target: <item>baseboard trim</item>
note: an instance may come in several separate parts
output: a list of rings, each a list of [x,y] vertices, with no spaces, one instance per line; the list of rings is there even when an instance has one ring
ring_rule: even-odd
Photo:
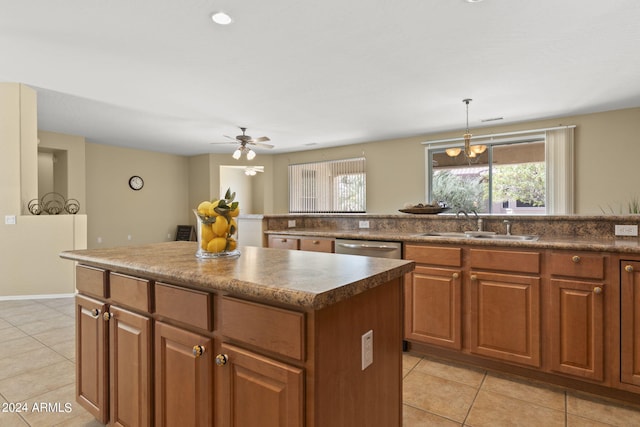
[[[63,298],[74,297],[76,293],[66,293],[64,294],[50,294],[30,295],[26,295],[4,296],[0,296],[0,301],[17,300],[41,299],[50,299]]]

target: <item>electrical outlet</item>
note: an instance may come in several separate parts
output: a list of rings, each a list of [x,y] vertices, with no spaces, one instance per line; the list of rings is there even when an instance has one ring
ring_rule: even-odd
[[[101,244],[103,240],[102,237],[97,237],[97,243],[100,244]]]
[[[296,227],[296,220],[288,220],[288,226],[289,228],[293,228]]]
[[[362,370],[364,370],[373,363],[373,332],[374,331],[370,330],[361,336],[361,348]]]
[[[16,216],[14,215],[5,215],[5,225],[15,225],[16,223]]]
[[[638,236],[638,226],[636,225],[615,225],[615,235],[618,236]]]
[[[132,235],[129,234],[127,237],[127,238],[130,242],[132,239]]]
[[[365,221],[359,221],[359,228],[369,229],[369,221],[367,220]]]

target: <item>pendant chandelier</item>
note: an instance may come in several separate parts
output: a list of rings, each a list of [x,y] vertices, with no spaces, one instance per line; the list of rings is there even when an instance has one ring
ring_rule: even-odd
[[[469,128],[469,103],[473,100],[468,98],[467,98],[462,100],[466,105],[466,128],[465,132],[463,136],[464,140],[464,149],[458,148],[449,148],[445,150],[447,155],[451,157],[455,157],[463,153],[467,159],[471,160],[477,157],[477,155],[481,154],[487,149],[486,145],[470,145],[472,135]]]

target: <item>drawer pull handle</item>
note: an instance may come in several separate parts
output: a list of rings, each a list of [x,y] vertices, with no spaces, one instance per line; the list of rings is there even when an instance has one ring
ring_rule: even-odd
[[[283,243],[286,243],[287,241],[287,239],[281,239],[282,244]]]
[[[320,243],[318,240],[313,240],[313,242],[312,243],[316,245]]]
[[[576,256],[578,255],[572,257],[572,261],[575,263],[579,263],[581,260],[580,256]]]
[[[595,286],[593,290],[594,294],[596,294],[598,295],[603,293],[603,288],[599,286]]]
[[[91,310],[91,315],[94,317],[98,317],[100,313],[101,312],[97,309],[95,308]]]
[[[218,366],[225,366],[228,361],[228,356],[224,354],[218,354],[215,358],[215,364]]]
[[[634,271],[634,267],[631,265],[626,265],[624,269],[625,269],[625,271],[630,273]]]
[[[107,312],[106,311],[103,315],[103,319],[106,321],[108,321],[114,316],[111,313]]]
[[[452,275],[453,279],[458,279],[459,277],[459,273],[455,272],[457,273],[453,273]]]
[[[475,275],[471,275],[470,278],[473,281],[477,281],[478,279],[477,275],[473,274]]]
[[[205,351],[205,347],[200,345],[195,345],[192,350],[193,354],[195,357],[199,357],[202,356]]]

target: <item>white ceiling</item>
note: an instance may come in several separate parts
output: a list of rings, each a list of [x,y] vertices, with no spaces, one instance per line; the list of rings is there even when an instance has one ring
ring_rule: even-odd
[[[0,0],[0,81],[24,83],[37,89],[39,129],[85,136],[87,141],[185,155],[233,151],[233,146],[209,144],[239,134],[238,126],[246,126],[251,137],[269,136],[277,153],[463,129],[465,120],[464,98],[474,98],[469,109],[471,130],[482,127],[481,120],[501,116],[508,123],[640,106],[640,0],[485,0],[477,4],[459,0],[326,0],[322,1],[260,0]],[[220,9],[230,14],[235,23],[225,27],[213,24],[209,16]]]

